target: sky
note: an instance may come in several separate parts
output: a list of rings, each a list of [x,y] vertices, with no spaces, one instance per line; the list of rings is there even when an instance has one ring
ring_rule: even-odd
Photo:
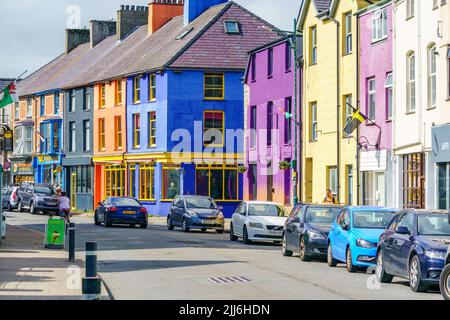
[[[101,20],[116,19],[116,12],[122,4],[147,6],[149,0],[143,0],[8,0],[0,0],[0,12],[2,17],[0,21],[0,78],[15,78],[27,70],[27,75],[49,62],[64,51],[65,28],[77,26],[89,26],[89,21],[94,19]],[[297,16],[302,0],[233,0],[283,30],[293,30],[293,19]]]

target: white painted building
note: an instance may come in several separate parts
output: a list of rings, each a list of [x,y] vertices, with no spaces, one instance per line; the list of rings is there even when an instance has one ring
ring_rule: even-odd
[[[441,198],[446,198],[447,207],[450,202],[450,151],[446,153],[446,134],[450,138],[450,125],[438,131],[434,127],[450,124],[450,92],[449,75],[450,70],[449,53],[450,40],[449,36],[450,0],[397,0],[394,5],[394,80],[395,84],[394,103],[393,153],[394,181],[395,205],[399,207],[435,208],[444,203]],[[445,174],[442,168],[444,164]]]

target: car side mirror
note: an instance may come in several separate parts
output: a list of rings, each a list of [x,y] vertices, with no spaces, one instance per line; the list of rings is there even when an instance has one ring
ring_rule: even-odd
[[[349,225],[348,224],[344,224],[343,223],[342,228],[344,231],[348,231],[349,229]]]
[[[218,206],[218,208],[217,206],[218,210],[222,211],[223,210],[223,206]]]
[[[396,231],[396,233],[404,235],[410,234],[410,232],[408,228],[404,226],[398,226],[395,231]]]
[[[103,202],[98,202],[98,204],[99,206],[103,206]]]

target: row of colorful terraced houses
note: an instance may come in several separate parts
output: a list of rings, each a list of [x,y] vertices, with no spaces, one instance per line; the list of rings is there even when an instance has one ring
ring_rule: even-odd
[[[89,211],[106,196],[133,196],[144,202],[151,214],[165,215],[173,197],[180,193],[212,196],[223,208],[228,218],[242,199],[272,200],[291,206],[295,199],[306,202],[321,202],[329,188],[341,203],[411,207],[450,208],[450,5],[444,0],[367,1],[363,0],[303,0],[294,33],[282,31],[230,0],[152,0],[148,6],[122,6],[117,13],[117,21],[91,21],[89,29],[66,30],[66,51],[18,84],[20,102],[13,106],[15,150],[11,159],[14,182],[57,183],[70,193],[73,207]],[[349,121],[364,122],[353,132],[343,132]]]

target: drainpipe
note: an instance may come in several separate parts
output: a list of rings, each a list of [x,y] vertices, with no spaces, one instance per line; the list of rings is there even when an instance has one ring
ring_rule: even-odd
[[[340,132],[340,110],[341,106],[340,101],[340,48],[339,50],[340,43],[339,38],[340,40],[340,22],[334,18],[330,16],[328,11],[328,18],[336,24],[336,82],[337,80],[336,89],[337,90],[336,95],[337,107],[336,112],[337,116],[336,121],[336,131],[337,151],[336,155],[337,161],[337,175],[336,179],[337,185],[337,191],[336,198],[340,204],[340,191],[341,187],[340,182],[340,171],[341,173],[340,162],[341,141]]]
[[[356,44],[356,57],[357,61],[356,66],[356,84],[357,82],[356,91],[356,100],[358,111],[360,106],[360,48],[359,43],[360,43],[359,39],[360,35],[360,16],[357,16],[356,31],[356,37],[357,35]],[[360,192],[361,188],[360,183],[361,178],[360,175],[360,150],[359,145],[360,129],[358,125],[357,130],[356,153],[356,162],[357,166],[356,171],[356,182],[357,187],[356,198],[356,205],[360,204],[361,195]]]

